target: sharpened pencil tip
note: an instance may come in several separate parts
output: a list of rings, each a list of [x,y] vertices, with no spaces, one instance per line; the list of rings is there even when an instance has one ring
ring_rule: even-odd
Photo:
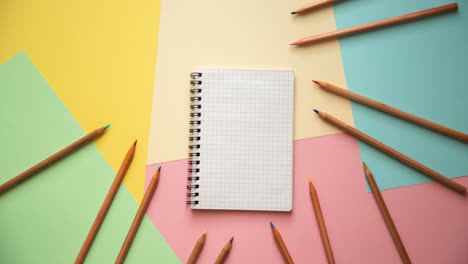
[[[137,143],[137,140],[135,140],[133,144],[134,145],[138,144]]]
[[[229,242],[229,243],[233,243],[233,241],[234,237],[232,237]]]
[[[320,85],[319,81],[315,80],[311,80],[318,85]]]
[[[159,166],[158,171],[159,173],[161,170],[161,166]]]
[[[108,125],[104,126],[105,129],[109,128],[111,125],[112,124],[106,124]]]
[[[273,229],[275,227],[273,223],[270,221],[270,227]]]
[[[363,163],[363,167],[365,171],[369,171],[369,169],[366,163],[365,162],[361,162]]]
[[[317,109],[313,109],[314,112],[318,114],[319,114],[319,111]]]
[[[311,178],[309,178],[308,181],[309,184],[313,183],[312,182]]]
[[[297,13],[293,11],[292,13],[291,11],[291,14],[295,14]]]

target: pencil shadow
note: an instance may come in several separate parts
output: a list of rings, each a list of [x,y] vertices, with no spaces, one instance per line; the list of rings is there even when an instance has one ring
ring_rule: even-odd
[[[230,217],[234,215],[244,217],[250,217],[255,216],[259,217],[264,216],[270,216],[272,215],[281,217],[286,216],[290,216],[291,211],[258,211],[238,210],[191,210],[191,214],[193,218],[201,217],[205,217],[209,215],[214,215],[217,217]]]

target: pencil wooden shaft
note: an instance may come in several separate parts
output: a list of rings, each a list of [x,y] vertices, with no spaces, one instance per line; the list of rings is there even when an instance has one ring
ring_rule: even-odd
[[[379,208],[393,240],[396,247],[400,255],[401,259],[403,263],[407,264],[412,263],[397,230],[389,211],[382,196],[374,178],[371,172],[364,163],[365,175],[371,189],[374,197]]]
[[[310,181],[309,185],[310,195],[314,210],[317,222],[319,226],[319,229],[321,236],[328,263],[330,264],[334,264],[335,263],[333,254],[329,239],[328,234],[323,216],[320,204],[316,190],[312,183]]]
[[[339,2],[339,0],[322,0],[304,6],[294,11],[293,13],[298,14],[313,10],[313,9],[317,9],[321,7],[323,7],[327,5],[331,5],[337,2]]]
[[[468,135],[424,119],[419,117],[397,109],[387,105],[363,96],[352,92],[329,83],[323,82],[318,82],[321,87],[326,90],[341,96],[352,100],[376,109],[381,111],[395,116],[413,123],[430,129],[441,134],[448,136],[461,141],[468,144]]]
[[[75,261],[75,264],[79,264],[83,263],[92,244],[96,236],[99,229],[102,224],[114,198],[123,179],[133,159],[135,151],[136,145],[136,141],[128,151],[113,182],[103,203],[86,238],[84,243]]]
[[[228,256],[232,246],[232,242],[230,241],[222,250],[218,256],[215,262],[215,264],[220,264],[224,263],[227,257]]]
[[[195,264],[197,261],[205,242],[206,238],[206,231],[197,241],[188,260],[187,260],[186,264]]]
[[[123,263],[127,255],[134,238],[143,218],[148,207],[151,201],[151,199],[156,189],[158,183],[160,171],[156,171],[155,175],[153,176],[147,189],[145,193],[142,201],[139,207],[131,226],[117,258],[115,263]]]
[[[289,264],[293,264],[294,262],[283,240],[280,233],[279,232],[276,228],[273,228],[272,231],[276,242],[280,250],[282,256],[285,263]]]
[[[324,41],[330,39],[337,38],[354,34],[368,31],[380,28],[398,24],[432,16],[448,12],[457,10],[458,8],[457,2],[450,4],[408,14],[403,15],[374,22],[349,28],[326,33],[322,34],[301,39],[291,44],[294,45],[298,45],[309,44],[315,42]]]
[[[0,194],[4,193],[35,174],[58,160],[68,155],[82,146],[103,134],[106,129],[107,128],[103,127],[95,130],[81,138],[59,151],[52,155],[18,175],[0,186]]]
[[[332,124],[360,140],[370,145],[394,158],[426,175],[444,185],[459,193],[464,194],[466,193],[466,187],[442,175],[420,163],[397,151],[382,143],[358,130],[352,127],[332,116],[326,113],[320,111],[319,116],[324,120]]]

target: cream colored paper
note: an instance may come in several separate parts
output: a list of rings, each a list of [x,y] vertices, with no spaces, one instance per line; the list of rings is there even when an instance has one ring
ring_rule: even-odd
[[[244,0],[236,1],[192,1],[171,0],[162,2],[161,11],[155,82],[154,87],[148,159],[148,164],[183,159],[188,157],[189,117],[189,75],[196,67],[248,69],[268,69],[272,70],[287,69],[294,70],[296,79],[295,86],[295,110],[294,139],[301,139],[338,133],[337,129],[320,120],[311,109],[316,108],[331,113],[348,123],[353,124],[351,109],[349,101],[323,91],[312,83],[312,79],[327,81],[343,87],[346,85],[339,44],[336,40],[305,47],[293,47],[288,44],[303,37],[336,29],[332,8],[326,8],[301,16],[293,16],[289,12],[309,1],[269,1],[265,0],[253,1]]]

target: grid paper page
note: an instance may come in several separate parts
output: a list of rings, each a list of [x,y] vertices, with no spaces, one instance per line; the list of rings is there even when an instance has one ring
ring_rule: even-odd
[[[290,71],[228,70],[197,70],[203,74],[197,79],[203,82],[197,87],[201,89],[201,116],[199,150],[198,148],[200,164],[196,166],[200,171],[194,175],[201,178],[197,181],[199,197],[193,198],[200,203],[192,206],[193,209],[263,210],[268,211],[292,211],[293,149],[293,114],[294,92],[294,73]]]

